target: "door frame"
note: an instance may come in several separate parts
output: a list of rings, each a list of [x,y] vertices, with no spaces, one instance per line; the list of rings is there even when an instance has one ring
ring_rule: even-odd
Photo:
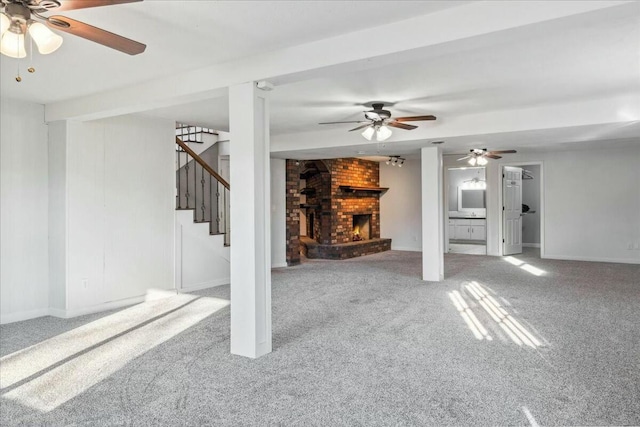
[[[483,166],[444,166],[443,169],[443,226],[444,227],[443,234],[443,253],[449,253],[449,245],[450,241],[449,230],[449,170],[470,169],[485,169],[485,181],[487,185],[487,191],[489,187],[489,169],[487,164]],[[489,210],[487,205],[485,208],[485,232],[486,236],[485,241],[485,256],[490,255],[488,254],[489,224]],[[485,203],[488,204],[489,198],[485,195],[486,199]]]
[[[532,166],[540,166],[540,205],[538,211],[540,215],[540,258],[546,258],[545,253],[545,197],[544,174],[544,161],[524,161],[522,162],[500,162],[498,165],[498,178],[499,182],[498,201],[499,222],[498,223],[498,252],[499,256],[504,256],[503,251],[504,250],[502,240],[503,240],[504,214],[502,209],[503,205],[503,181],[502,176],[505,166],[521,167]]]

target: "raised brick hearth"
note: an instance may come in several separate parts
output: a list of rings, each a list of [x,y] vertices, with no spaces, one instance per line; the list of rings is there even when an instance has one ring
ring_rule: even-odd
[[[373,254],[389,250],[391,249],[391,239],[381,239],[379,238],[333,245],[322,245],[311,239],[301,235],[300,241],[302,252],[306,257],[312,259],[316,258],[338,260]]]
[[[287,261],[290,266],[300,262],[299,250],[311,258],[343,259],[390,250],[391,239],[380,239],[380,211],[379,198],[385,189],[379,188],[379,163],[352,158],[302,161],[297,166],[294,160],[287,160]],[[306,231],[300,235],[300,217],[306,225]]]

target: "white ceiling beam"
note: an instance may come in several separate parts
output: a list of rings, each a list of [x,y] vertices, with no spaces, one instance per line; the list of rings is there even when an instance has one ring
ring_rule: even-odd
[[[196,70],[127,87],[46,105],[45,110],[45,121],[53,121],[66,119],[87,120],[132,113],[216,97],[226,92],[226,87],[248,81],[276,79],[280,83],[298,80],[306,73],[346,64],[354,64],[374,58],[381,58],[458,40],[470,38],[629,3],[629,1],[580,1],[528,2],[481,1],[381,26],[321,40]],[[369,66],[379,66],[375,61]]]
[[[613,97],[560,104],[548,104],[541,106],[488,112],[470,115],[455,116],[450,118],[440,117],[436,122],[416,122],[418,129],[407,131],[393,129],[393,134],[385,143],[390,145],[412,141],[425,146],[430,144],[430,141],[467,136],[474,136],[478,143],[482,143],[482,135],[552,129],[573,128],[596,125],[617,125],[602,127],[602,129],[616,130],[620,127],[640,123],[640,93],[632,93]],[[349,125],[337,125],[330,129],[323,128],[312,132],[293,133],[271,136],[271,152],[275,154],[280,152],[288,153],[312,150],[372,145],[357,132],[349,132]],[[591,132],[580,136],[583,140],[609,139],[609,135]]]

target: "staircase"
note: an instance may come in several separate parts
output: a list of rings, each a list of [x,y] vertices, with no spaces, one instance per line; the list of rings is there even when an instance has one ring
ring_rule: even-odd
[[[176,155],[177,161],[176,182],[177,186],[176,201],[176,210],[192,210],[194,223],[208,223],[210,235],[224,235],[224,242],[227,247],[230,243],[230,223],[229,216],[230,184],[223,178],[208,164],[185,143],[178,137],[176,137]]]
[[[229,219],[230,207],[230,184],[213,169],[203,158],[211,158],[214,165],[219,155],[215,146],[199,154],[180,138],[176,136],[176,247],[176,284],[180,291],[189,292],[229,283],[230,267],[230,223]]]

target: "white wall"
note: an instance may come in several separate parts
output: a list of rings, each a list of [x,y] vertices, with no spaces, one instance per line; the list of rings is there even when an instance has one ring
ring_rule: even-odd
[[[547,258],[636,263],[640,263],[640,250],[627,249],[628,244],[640,243],[640,167],[640,145],[634,147],[593,150],[581,150],[528,154],[508,155],[499,161],[490,161],[487,167],[487,226],[488,230],[487,251],[489,255],[498,255],[500,251],[500,217],[499,213],[500,169],[502,165],[543,161],[541,173],[544,192],[542,203],[544,207],[543,215],[544,231],[541,237]],[[446,156],[445,161],[446,166],[459,166],[455,156]]]
[[[530,209],[529,213],[524,214],[522,218],[522,241],[524,245],[539,245],[540,243],[540,194],[540,187],[541,181],[539,165],[531,165],[523,167],[533,175],[533,179],[524,179],[522,182],[522,203],[528,205]]]
[[[287,267],[286,258],[286,161],[283,159],[271,159],[271,220],[271,264],[272,268],[279,267]]]
[[[224,245],[224,235],[209,235],[209,223],[194,223],[194,210],[176,211],[176,286],[179,291],[189,292],[230,283],[230,249]]]
[[[66,179],[67,183],[67,275],[66,279],[67,303],[65,315],[70,316],[92,311],[109,304],[132,302],[142,298],[149,288],[169,289],[174,287],[174,258],[175,148],[174,125],[172,121],[133,116],[124,116],[93,122],[69,122],[68,126]]]
[[[421,206],[421,164],[419,160],[413,160],[407,159],[402,168],[395,166],[387,165],[382,161],[380,165],[380,186],[390,188],[380,197],[381,238],[392,238],[392,250],[422,251],[421,238],[422,229]]]
[[[44,107],[40,105],[2,98],[0,112],[0,302],[0,322],[5,323],[45,315],[48,308],[48,222],[47,218],[48,204],[48,167],[47,128],[44,122]]]
[[[68,126],[66,121],[49,123],[49,147],[48,151],[49,159],[49,209],[48,213],[49,233],[49,244],[48,248],[49,262],[49,308],[58,313],[63,313],[66,309],[67,246],[67,237],[66,233],[67,227],[67,180],[66,176],[67,160],[67,136]]]
[[[545,196],[545,255],[549,258],[631,262],[640,263],[640,250],[627,250],[627,243],[640,243],[640,145],[630,149],[592,150],[577,152],[554,153],[545,159],[544,170]]]

